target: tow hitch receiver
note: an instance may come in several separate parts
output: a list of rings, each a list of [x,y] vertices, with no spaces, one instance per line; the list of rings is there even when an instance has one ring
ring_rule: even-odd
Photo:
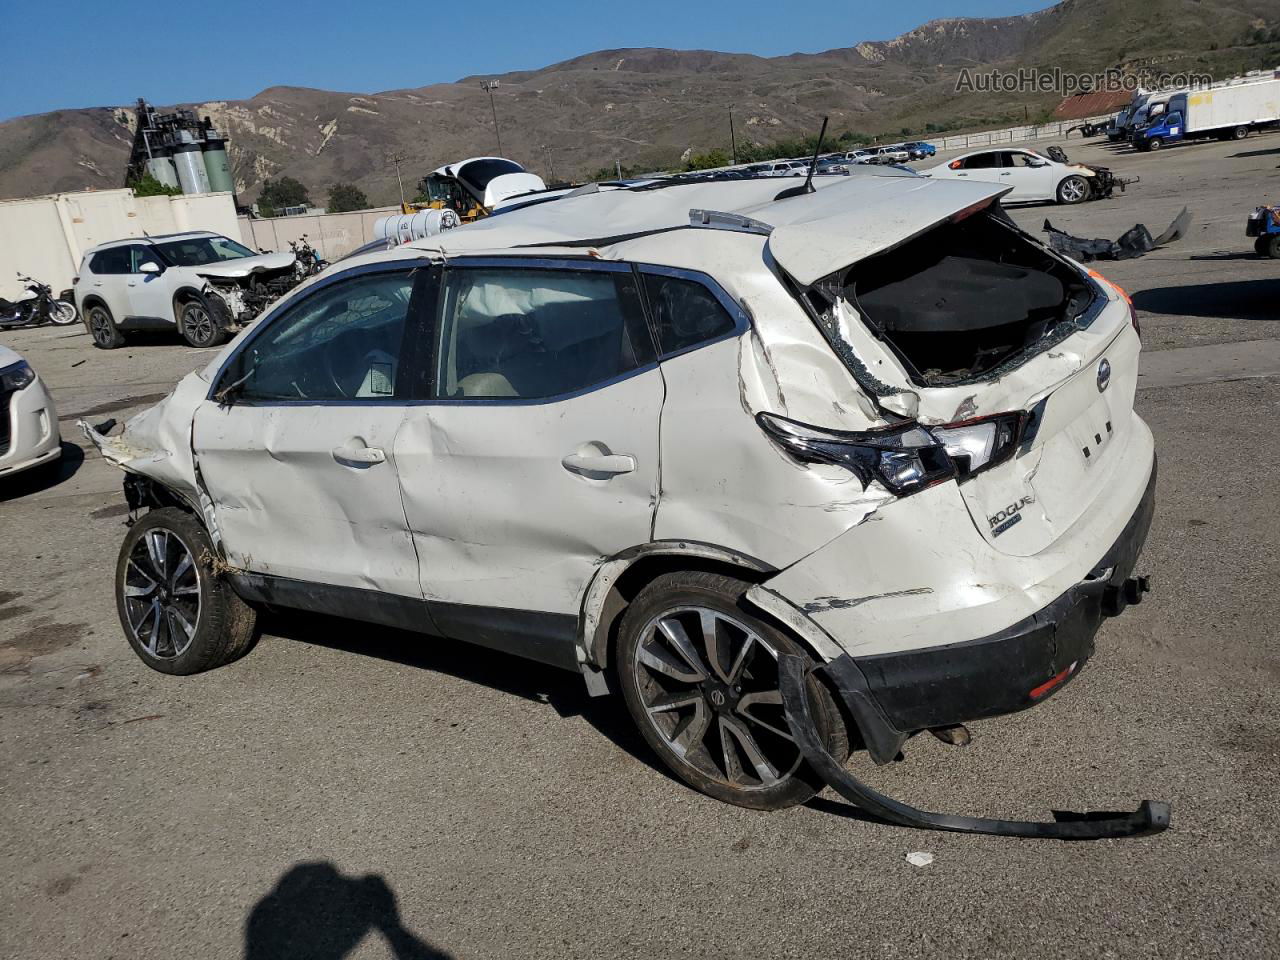
[[[1097,817],[1081,814],[1059,814],[1056,822],[1017,821],[933,813],[914,808],[882,794],[855,778],[827,752],[816,730],[806,688],[806,663],[801,657],[783,654],[778,661],[781,691],[787,722],[805,758],[822,779],[844,798],[865,811],[890,823],[922,829],[1016,837],[1068,840],[1086,840],[1140,836],[1162,832],[1169,827],[1171,811],[1168,803],[1144,800],[1133,813],[1125,814],[1107,814]],[[840,680],[842,674],[857,673],[857,666],[845,655],[817,669],[825,670],[838,689],[848,686]]]

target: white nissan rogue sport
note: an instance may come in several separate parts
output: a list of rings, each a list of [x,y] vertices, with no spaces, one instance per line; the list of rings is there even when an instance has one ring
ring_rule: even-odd
[[[999,207],[1000,185],[929,180],[904,171],[859,168],[804,194],[780,197],[777,179],[654,184],[547,201],[393,249],[354,257],[294,291],[210,364],[114,437],[83,425],[88,437],[126,472],[125,493],[135,516],[119,555],[115,584],[124,635],[148,667],[185,675],[227,663],[252,645],[256,605],[326,612],[509,652],[582,673],[592,694],[619,691],[649,745],[688,784],[724,801],[766,810],[798,803],[837,780],[851,749],[886,763],[919,731],[954,739],[962,723],[1038,705],[1084,669],[1100,622],[1141,598],[1147,581],[1131,575],[1152,517],[1155,471],[1152,435],[1133,409],[1141,341],[1124,292],[1017,230]],[[951,829],[982,829],[887,801],[881,815]],[[1167,806],[1146,804],[1123,828],[1139,833],[1167,824]]]

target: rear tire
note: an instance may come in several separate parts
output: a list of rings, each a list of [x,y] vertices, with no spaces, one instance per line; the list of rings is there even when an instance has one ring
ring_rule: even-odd
[[[1274,259],[1280,259],[1280,234],[1274,234],[1256,238],[1255,243],[1255,250],[1260,257],[1268,257]]]
[[[115,580],[118,614],[128,642],[140,659],[155,671],[175,675],[190,675],[230,663],[249,650],[255,635],[256,612],[238,596],[210,562],[216,554],[206,531],[192,515],[173,507],[152,510],[130,528],[120,548]]]
[[[85,316],[85,322],[96,347],[103,349],[114,349],[124,345],[125,339],[116,326],[110,311],[104,304],[95,302],[89,308]]]
[[[213,313],[203,301],[192,300],[182,304],[179,308],[179,329],[185,341],[191,346],[198,348],[217,346],[225,339],[226,332],[218,323]]]
[[[1081,203],[1089,197],[1091,190],[1090,184],[1084,177],[1077,175],[1065,177],[1059,184],[1057,190],[1057,200],[1058,204],[1071,205]]]
[[[1249,134],[1250,130],[1249,126],[1241,125],[1233,129],[1231,133],[1231,139],[1238,141],[1246,139]]]
[[[661,575],[640,592],[622,617],[615,654],[616,671],[629,712],[649,745],[675,774],[695,789],[728,803],[757,810],[777,810],[807,801],[824,787],[823,781],[810,769],[790,735],[778,690],[777,658],[781,654],[799,655],[814,666],[814,657],[781,630],[754,615],[741,600],[749,584],[719,574],[690,572]],[[841,761],[849,755],[849,736],[833,695],[812,677],[808,689],[820,736],[831,755]]]

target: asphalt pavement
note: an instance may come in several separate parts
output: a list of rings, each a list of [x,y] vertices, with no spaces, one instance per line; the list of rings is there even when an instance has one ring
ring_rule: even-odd
[[[161,337],[105,354],[81,330],[49,328],[3,334],[47,380],[59,404],[66,453],[57,472],[0,483],[0,956],[17,958],[534,957],[1265,957],[1280,952],[1280,723],[1275,706],[1280,674],[1280,504],[1277,497],[1280,262],[1255,259],[1243,225],[1252,206],[1275,200],[1280,133],[1236,143],[1178,147],[1153,156],[1070,140],[1068,153],[1143,178],[1117,199],[1071,207],[1019,207],[1014,218],[1037,233],[1044,218],[1074,233],[1115,238],[1139,220],[1158,233],[1186,204],[1195,216],[1189,237],[1143,259],[1101,267],[1135,298],[1149,355],[1137,406],[1156,434],[1161,467],[1156,518],[1140,569],[1155,579],[1149,600],[1102,627],[1097,656],[1062,695],[1025,714],[974,724],[967,749],[916,737],[899,765],[861,772],[888,792],[931,810],[1046,818],[1052,810],[1130,810],[1144,797],[1173,803],[1173,829],[1156,837],[1082,844],[918,832],[867,820],[828,792],[804,807],[767,815],[733,808],[694,793],[659,769],[617,700],[590,700],[578,677],[494,653],[370,626],[300,614],[267,616],[258,647],[231,667],[181,679],[149,672],[124,643],[110,587],[124,516],[119,473],[87,450],[73,419],[125,416],[151,404],[212,355]],[[908,853],[931,853],[927,866],[908,863]]]

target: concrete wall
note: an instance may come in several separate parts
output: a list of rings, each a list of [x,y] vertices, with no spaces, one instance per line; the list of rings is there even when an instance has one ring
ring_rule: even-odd
[[[243,242],[256,249],[272,250],[278,252],[288,250],[288,242],[297,240],[304,234],[325,260],[332,262],[364,244],[375,239],[373,225],[377,219],[400,212],[398,206],[346,213],[334,213],[258,219],[240,217],[240,232]]]
[[[56,295],[70,287],[84,252],[95,245],[118,239],[193,230],[209,230],[243,242],[231,193],[136,198],[128,188],[60,194],[26,199],[0,201],[0,295],[13,300],[24,291],[15,274],[18,270],[50,285]]]

